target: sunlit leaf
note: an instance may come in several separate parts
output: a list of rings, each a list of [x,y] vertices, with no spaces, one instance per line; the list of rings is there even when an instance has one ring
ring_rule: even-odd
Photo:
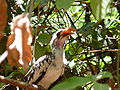
[[[31,33],[32,29],[30,25],[30,22],[28,18],[28,14],[25,15],[23,14],[16,16],[13,20],[11,27],[11,35],[9,36],[7,44],[8,55],[7,59],[8,57],[8,62],[11,66],[22,65],[24,69],[27,69],[29,63],[32,59],[32,53],[31,49],[32,37]]]
[[[80,57],[80,59],[82,59],[86,58],[85,54],[81,54]]]
[[[104,62],[101,61],[100,64],[100,68],[103,68],[105,66]]]
[[[81,52],[82,52],[83,49],[79,43],[73,43],[69,45],[67,45],[65,50],[69,51],[70,55],[72,55],[76,53],[77,54]]]
[[[0,0],[0,40],[4,35],[4,30],[7,23],[7,5],[6,0]]]
[[[109,72],[101,72],[96,76],[96,80],[99,80],[103,78],[112,78],[112,74]]]
[[[69,8],[72,4],[74,0],[56,0],[56,5],[58,9],[62,9],[62,8],[66,10],[69,9]]]
[[[90,4],[92,11],[93,15],[95,16],[98,21],[100,21],[105,18],[107,11],[110,5],[111,0],[91,0],[90,3]]]
[[[76,64],[73,59],[69,64],[69,67],[72,69],[75,65]]]
[[[73,76],[75,77],[72,77],[68,79],[67,79],[61,83],[56,85],[57,86],[55,86],[50,90],[71,90],[79,86],[82,86],[88,83],[89,82],[93,81],[92,80],[91,78],[87,77],[83,78],[85,77],[79,77]]]
[[[113,59],[109,56],[105,56],[104,59],[104,61],[109,62]]]
[[[91,90],[99,90],[97,89],[102,90],[110,90],[112,89],[108,86],[110,85],[104,84],[100,84],[96,82],[94,85],[93,85]]]

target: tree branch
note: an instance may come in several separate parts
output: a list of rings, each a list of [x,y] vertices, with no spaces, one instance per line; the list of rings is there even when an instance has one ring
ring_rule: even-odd
[[[73,56],[84,54],[89,52],[90,53],[96,53],[96,54],[91,56],[84,59],[82,59],[82,61],[91,59],[92,58],[102,54],[105,52],[120,52],[120,49],[106,49],[102,50],[101,49],[97,50],[92,50],[79,53],[81,54],[70,55]]]
[[[38,86],[36,85],[31,85],[27,83],[20,81],[8,78],[1,75],[0,76],[0,81],[4,83],[9,84],[15,86],[16,86],[30,90],[39,90]]]
[[[92,50],[84,52],[82,52],[79,54],[76,55],[84,54],[88,52],[90,53],[103,52],[119,52],[120,50],[120,49],[105,49],[101,50],[103,49],[100,49],[96,50]]]

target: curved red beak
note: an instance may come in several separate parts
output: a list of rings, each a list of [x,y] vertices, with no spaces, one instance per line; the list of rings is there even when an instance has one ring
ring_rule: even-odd
[[[74,31],[77,32],[77,30],[73,28],[69,27],[68,27],[66,28],[62,31],[60,35],[64,37],[68,37],[69,36],[72,34],[75,34],[70,31]]]

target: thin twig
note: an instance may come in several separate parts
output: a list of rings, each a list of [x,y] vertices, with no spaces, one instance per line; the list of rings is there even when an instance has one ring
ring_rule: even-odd
[[[78,55],[83,54],[89,52],[87,53],[91,53],[102,52],[116,52],[120,51],[120,49],[103,49],[105,50],[99,49],[101,50],[92,50],[84,52],[79,53],[81,54],[76,54]]]
[[[97,54],[91,56],[84,59],[82,59],[82,61],[90,59],[99,55],[103,54],[105,52],[119,52],[120,50],[120,49],[106,49],[104,50],[92,50],[84,52],[82,52],[79,54],[72,55],[70,56],[82,55],[80,54],[93,53],[97,53]],[[99,51],[101,53],[98,53]]]
[[[67,27],[66,22],[64,19],[65,18],[61,15],[60,10],[58,13],[62,19],[66,27]]]
[[[65,12],[69,19],[73,27],[76,28],[75,24],[74,23],[74,22],[66,11]]]
[[[84,12],[84,9],[81,14],[79,16],[74,22],[75,24],[77,21],[77,19],[78,21],[83,14]]]

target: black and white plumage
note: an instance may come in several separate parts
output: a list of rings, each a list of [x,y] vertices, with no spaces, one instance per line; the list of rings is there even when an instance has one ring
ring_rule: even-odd
[[[31,84],[38,84],[38,83],[42,78],[44,76],[49,65],[51,64],[52,60],[53,60],[56,58],[51,54],[47,55],[45,55],[39,58],[35,63],[30,69],[27,73],[24,78],[25,80],[26,81],[30,83]]]
[[[46,55],[39,58],[36,62],[31,68],[25,76],[25,80],[30,84],[34,84],[39,85],[45,88],[46,89],[48,89],[51,85],[53,83],[62,75],[63,75],[64,71],[64,65],[63,60],[65,59],[64,48],[63,49],[64,45],[64,44],[68,36],[69,36],[74,33],[71,33],[71,31],[76,31],[75,29],[71,28],[67,28],[59,30],[54,34],[53,35],[53,36],[51,40],[50,45],[52,50],[52,54]]]

